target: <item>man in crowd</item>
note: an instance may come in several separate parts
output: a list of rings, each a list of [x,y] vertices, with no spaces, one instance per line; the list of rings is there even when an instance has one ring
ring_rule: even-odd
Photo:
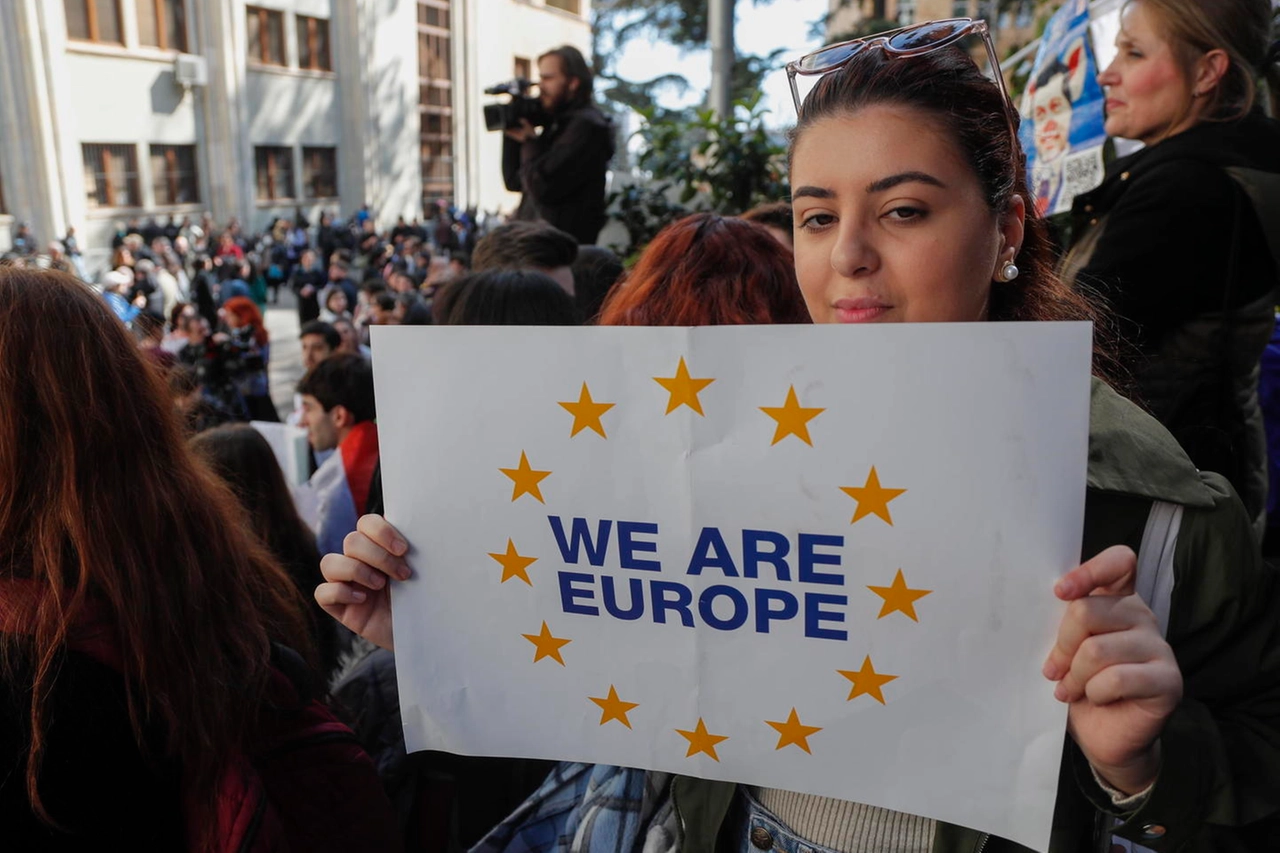
[[[494,269],[532,270],[544,273],[555,280],[572,296],[575,292],[572,268],[578,253],[578,244],[570,234],[544,223],[517,221],[496,228],[478,242],[471,259],[474,273]]]
[[[316,319],[320,315],[319,292],[326,283],[326,274],[318,265],[316,251],[308,248],[302,252],[299,262],[293,269],[289,282],[289,287],[296,294],[300,325],[304,325]]]
[[[299,337],[304,370],[309,371],[336,352],[341,344],[341,337],[332,325],[318,320],[311,320],[301,326]]]
[[[309,444],[317,452],[335,450],[310,479],[308,486],[314,493],[317,504],[317,545],[321,553],[340,552],[345,535],[355,530],[357,519],[366,512],[379,456],[372,369],[364,358],[347,354],[336,354],[320,362],[301,379],[296,389],[302,396],[303,415],[299,425],[307,430]]]
[[[346,261],[339,258],[330,261],[328,269],[328,284],[338,286],[347,298],[347,305],[353,307],[357,305],[358,295],[357,287],[350,277],[350,264]]]
[[[593,77],[588,65],[578,49],[566,45],[538,57],[539,100],[548,120],[541,135],[529,120],[522,120],[520,127],[507,130],[503,153],[504,179],[508,190],[524,192],[516,218],[527,220],[540,219],[566,232],[581,244],[593,244],[606,221],[605,183],[608,164],[614,152],[614,131],[610,120],[592,103]]]

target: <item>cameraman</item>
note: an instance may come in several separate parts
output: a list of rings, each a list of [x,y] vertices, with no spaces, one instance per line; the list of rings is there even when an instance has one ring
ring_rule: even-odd
[[[538,57],[539,101],[548,115],[546,127],[540,135],[530,122],[522,119],[520,127],[507,130],[503,153],[504,179],[508,190],[524,192],[516,217],[524,220],[540,219],[572,235],[581,245],[593,244],[606,220],[605,183],[607,166],[614,152],[613,125],[592,103],[593,76],[582,54],[572,46],[562,46]]]

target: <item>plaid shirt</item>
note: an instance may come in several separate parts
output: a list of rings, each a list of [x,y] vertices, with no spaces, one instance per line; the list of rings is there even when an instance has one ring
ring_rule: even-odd
[[[471,849],[471,853],[654,853],[675,853],[680,845],[679,819],[670,798],[670,775],[614,766],[562,762],[554,768],[545,781],[515,812]]]

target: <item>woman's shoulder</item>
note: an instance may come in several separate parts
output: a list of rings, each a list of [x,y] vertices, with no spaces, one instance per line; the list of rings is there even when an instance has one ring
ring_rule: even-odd
[[[1194,465],[1173,436],[1155,419],[1096,377],[1092,384],[1088,465],[1088,487],[1093,490],[1175,503],[1190,507],[1211,507],[1215,502],[1215,493],[1203,481]]]

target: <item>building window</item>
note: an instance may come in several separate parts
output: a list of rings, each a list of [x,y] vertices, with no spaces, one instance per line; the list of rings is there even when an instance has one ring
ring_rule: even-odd
[[[450,68],[450,36],[420,31],[418,36],[419,46],[419,78],[424,79],[447,80],[451,77]]]
[[[266,65],[286,66],[283,12],[253,7],[247,7],[248,56],[251,61]]]
[[[443,5],[433,5],[419,4],[417,12],[418,24],[423,26],[434,27],[447,30],[450,28],[450,11],[448,7]]]
[[[917,14],[916,0],[899,0],[897,14],[897,22],[902,26],[910,25],[915,23]]]
[[[69,38],[77,40],[108,43],[124,45],[119,0],[64,0],[64,6]]]
[[[258,200],[265,201],[295,198],[293,158],[293,152],[290,147],[268,146],[255,147],[255,160],[257,196]]]
[[[450,11],[450,0],[418,0],[418,22],[420,114],[420,142],[422,177],[422,197],[424,210],[433,209],[436,199],[452,200],[454,192],[453,173],[453,130]],[[518,59],[515,73],[521,73]]]
[[[193,204],[199,202],[198,175],[196,160],[196,150],[194,145],[150,145],[151,174],[155,205],[172,205]]]
[[[580,13],[580,5],[579,0],[546,0],[546,6],[559,9],[576,15]]]
[[[82,148],[88,208],[108,208],[135,207],[141,205],[136,147],[129,144],[84,144]]]
[[[304,190],[306,198],[317,199],[334,198],[338,196],[337,183],[337,149],[332,147],[305,147],[302,149]]]
[[[953,0],[952,17],[961,18],[970,17],[969,6],[969,0]]]
[[[332,71],[332,65],[329,34],[329,20],[296,15],[299,67],[304,69],[322,71]]]
[[[152,46],[165,50],[187,52],[185,0],[136,0],[139,43],[143,45]]]
[[[514,62],[514,77],[532,81],[532,63],[529,58],[521,57],[515,57]]]

